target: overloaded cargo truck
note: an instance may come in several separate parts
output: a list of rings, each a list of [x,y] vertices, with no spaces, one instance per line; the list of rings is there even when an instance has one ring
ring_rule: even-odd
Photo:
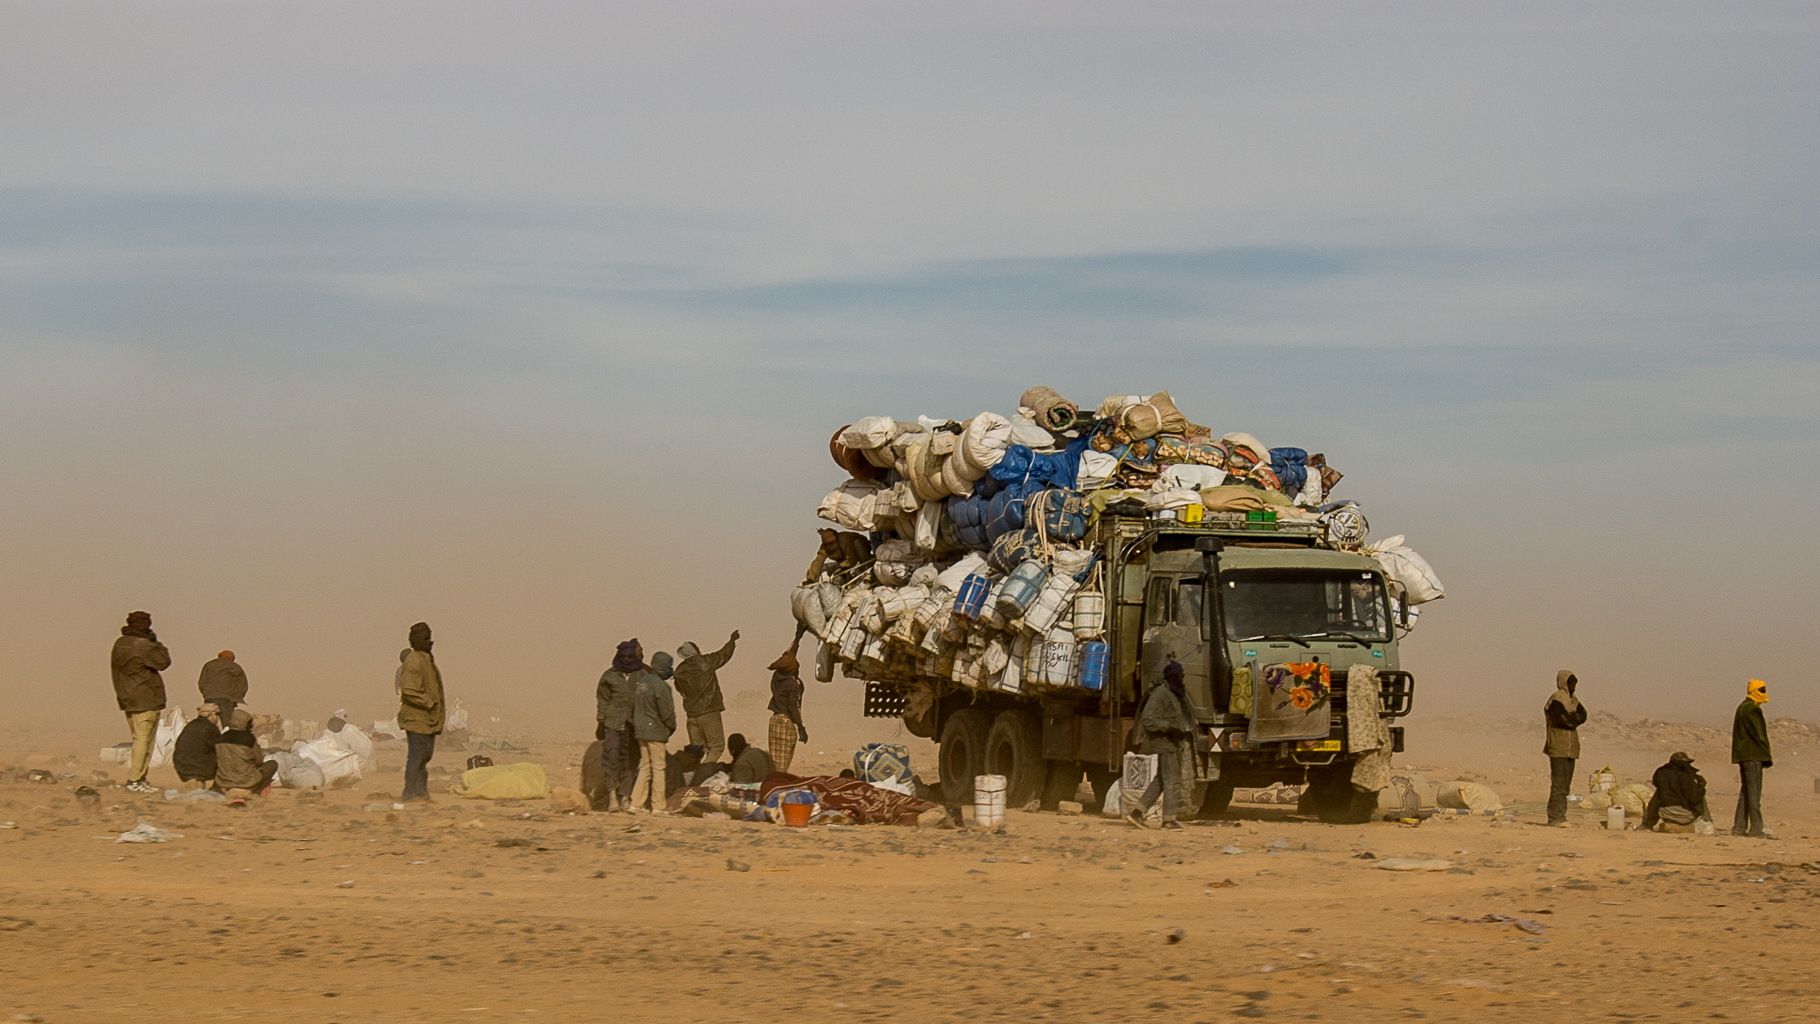
[[[875,672],[880,663],[857,659],[843,668],[847,677],[865,680],[865,713],[870,717],[901,717],[911,733],[939,741],[939,777],[949,801],[967,800],[976,775],[1003,775],[1011,807],[1038,800],[1046,810],[1074,797],[1084,775],[1100,801],[1118,775],[1140,697],[1172,658],[1181,664],[1196,723],[1196,797],[1202,817],[1224,812],[1236,786],[1306,785],[1300,808],[1330,823],[1361,823],[1376,810],[1376,794],[1353,787],[1347,716],[1370,714],[1390,722],[1411,712],[1415,679],[1401,668],[1397,638],[1408,626],[1410,609],[1375,557],[1329,546],[1320,521],[1278,521],[1253,513],[1207,513],[1198,521],[1107,513],[1100,516],[1082,543],[1097,555],[1106,596],[1103,635],[1108,657],[1103,685],[1096,691],[1073,685],[1003,689],[970,687],[950,678]],[[1234,674],[1259,681],[1267,665],[1324,663],[1335,683],[1328,697],[1330,728],[1324,737],[1272,743],[1253,740],[1250,716],[1234,706]],[[1354,664],[1371,668],[1379,685],[1374,706],[1348,707],[1343,681]],[[1403,750],[1404,730],[1390,726],[1394,751]],[[912,690],[924,698],[912,708]]]
[[[1411,711],[1415,680],[1401,667],[1398,644],[1421,603],[1444,595],[1430,568],[1398,538],[1368,545],[1368,526],[1355,504],[1331,499],[1341,475],[1318,452],[1266,446],[1250,433],[1218,435],[1189,421],[1168,394],[1111,396],[1091,413],[1040,386],[1024,393],[1013,418],[983,412],[964,422],[869,417],[834,433],[829,453],[850,478],[823,500],[816,514],[852,532],[825,531],[823,552],[792,596],[792,613],[820,639],[816,677],[863,680],[867,716],[901,718],[911,733],[938,741],[940,783],[950,804],[969,803],[977,775],[1005,776],[1008,805],[1054,808],[1089,780],[1099,803],[1122,770],[1134,720],[1171,661],[1181,664],[1194,727],[1194,803],[1203,816],[1224,812],[1237,786],[1302,785],[1301,809],[1333,823],[1369,818],[1404,734],[1393,722]]]

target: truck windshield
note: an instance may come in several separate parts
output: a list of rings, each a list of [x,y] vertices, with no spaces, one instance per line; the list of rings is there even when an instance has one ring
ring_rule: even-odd
[[[1370,642],[1388,642],[1390,621],[1382,580],[1378,573],[1283,569],[1229,571],[1221,574],[1223,611],[1228,637],[1233,640],[1267,636],[1324,637],[1347,639],[1342,634]]]

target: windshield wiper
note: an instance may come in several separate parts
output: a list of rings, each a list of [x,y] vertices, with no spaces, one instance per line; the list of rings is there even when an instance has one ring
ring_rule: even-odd
[[[1307,648],[1311,646],[1307,641],[1297,636],[1285,634],[1276,634],[1241,638],[1239,642],[1251,642],[1260,640],[1269,641],[1290,641]]]
[[[1353,633],[1341,632],[1323,632],[1325,633],[1310,634],[1310,638],[1332,638],[1336,637],[1366,646],[1382,642],[1365,638]]]

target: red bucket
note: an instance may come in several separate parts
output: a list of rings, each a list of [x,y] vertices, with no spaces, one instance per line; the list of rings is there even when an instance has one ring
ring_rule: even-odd
[[[815,804],[803,803],[784,803],[780,805],[785,825],[791,827],[804,827],[808,825],[815,808]]]

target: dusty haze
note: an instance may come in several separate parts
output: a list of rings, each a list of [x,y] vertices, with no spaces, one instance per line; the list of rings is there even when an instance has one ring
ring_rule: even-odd
[[[1404,533],[1450,588],[1404,646],[1423,715],[1536,712],[1561,666],[1579,671],[1588,703],[1630,717],[1723,721],[1753,675],[1772,681],[1772,715],[1820,716],[1802,677],[1820,550],[1810,528],[1819,370],[1814,339],[1815,15],[1803,6],[1663,6],[1649,23],[1567,7],[1400,8],[1365,25],[1339,20],[1347,9],[1014,7],[876,12],[808,5],[771,19],[740,5],[314,5],[12,5],[0,17],[0,91],[32,99],[0,109],[0,653],[9,719],[119,733],[105,657],[126,611],[147,608],[176,659],[166,686],[187,707],[203,660],[232,647],[251,676],[255,709],[388,718],[392,672],[409,623],[429,620],[451,693],[513,728],[586,733],[594,683],[618,640],[637,635],[651,651],[745,635],[724,687],[758,691],[791,630],[785,595],[812,553],[815,502],[841,479],[824,451],[829,432],[859,416],[1009,412],[1024,387],[1046,382],[1079,401],[1167,387],[1195,421],[1328,454],[1381,537]],[[848,736],[858,686],[842,682],[809,690],[811,734]],[[731,728],[760,729],[763,712],[736,709]]]

